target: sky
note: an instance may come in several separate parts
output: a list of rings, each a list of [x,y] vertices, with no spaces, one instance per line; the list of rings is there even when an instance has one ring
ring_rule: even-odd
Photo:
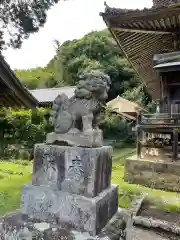
[[[26,69],[38,67],[43,67],[52,59],[55,54],[55,50],[54,41],[56,38],[61,43],[67,40],[71,40],[80,38],[91,31],[104,29],[106,27],[102,19],[99,15],[99,13],[104,11],[104,0],[70,0],[64,1],[60,0],[58,4],[57,4],[48,11],[46,24],[40,29],[38,33],[31,35],[28,39],[23,42],[21,49],[14,50],[10,48],[3,52],[4,57],[11,67],[13,69]],[[131,0],[106,0],[107,4],[111,7],[124,8],[134,9],[147,7],[147,8],[152,6],[152,0],[137,0],[139,1]]]

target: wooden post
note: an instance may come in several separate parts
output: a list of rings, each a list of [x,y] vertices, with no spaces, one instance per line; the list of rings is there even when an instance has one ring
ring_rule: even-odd
[[[178,129],[174,128],[173,131],[173,160],[177,161],[178,155]],[[177,127],[178,122],[177,118],[174,122],[174,123]]]
[[[140,144],[141,138],[141,131],[140,127],[141,121],[141,113],[139,113],[137,119],[137,158],[140,159],[141,157],[141,142]]]

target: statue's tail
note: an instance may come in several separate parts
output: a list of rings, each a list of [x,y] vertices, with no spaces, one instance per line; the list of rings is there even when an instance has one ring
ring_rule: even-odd
[[[53,103],[51,112],[50,113],[50,121],[53,126],[55,125],[55,123],[59,110],[60,110],[63,103],[68,100],[68,99],[67,95],[63,94],[59,95],[55,98],[55,99]]]

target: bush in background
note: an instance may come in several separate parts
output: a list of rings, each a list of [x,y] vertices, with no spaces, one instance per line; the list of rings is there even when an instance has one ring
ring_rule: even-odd
[[[120,116],[119,114],[113,113],[108,109],[107,110],[106,108],[104,117],[100,125],[100,127],[103,131],[105,140],[106,139],[111,139],[116,140],[121,142],[130,143],[135,141],[135,137],[132,131],[132,127],[134,123],[135,122],[129,121],[128,121]]]
[[[49,121],[49,115],[50,109],[42,108],[38,108],[35,110],[24,110],[26,109],[15,110],[10,108],[8,109],[2,108],[0,111],[0,134],[1,138],[0,153],[0,159],[21,159],[23,160],[28,159],[32,159],[33,155],[33,150],[34,144],[39,143],[45,142],[46,136],[47,133],[52,131],[52,127]],[[107,108],[104,117],[99,127],[103,130],[105,139],[112,139],[118,141],[115,143],[116,147],[121,146],[125,143],[134,143],[134,137],[132,133],[132,122],[127,121],[116,114],[112,114]]]
[[[0,111],[0,132],[1,140],[0,153],[0,157],[4,159],[20,158],[24,159],[31,155],[32,150],[35,143],[40,143],[44,142],[47,132],[50,132],[52,127],[48,121],[49,109],[39,108],[35,110],[23,110],[25,109],[16,110],[9,108],[8,109],[2,108]]]

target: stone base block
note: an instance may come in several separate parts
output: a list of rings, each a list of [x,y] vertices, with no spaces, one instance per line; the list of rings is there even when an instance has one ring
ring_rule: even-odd
[[[160,161],[153,161],[142,159],[144,160],[137,160],[137,156],[133,156],[133,157],[126,159],[125,163],[124,178],[126,182],[134,184],[138,184],[146,186],[152,188],[170,191],[180,192],[180,162]]]
[[[124,228],[124,222],[122,221],[124,213],[120,208],[113,217],[98,235],[99,236],[92,237],[88,232],[82,232],[74,231],[70,228],[60,228],[58,224],[54,223],[50,223],[41,221],[36,221],[31,219],[26,215],[22,214],[20,210],[13,213],[11,213],[4,217],[0,219],[0,239],[5,240],[22,240],[20,239],[29,240],[35,239],[52,240],[58,239],[67,240],[98,240],[96,239],[103,240],[119,240],[121,235]]]
[[[32,181],[32,185],[45,185],[57,190],[61,190],[72,193],[77,194],[83,195],[87,197],[94,197],[100,193],[104,189],[110,186],[111,180],[112,158],[112,147],[106,146],[98,148],[82,148],[78,147],[62,146],[42,144],[36,144],[34,150],[34,165]]]
[[[94,198],[90,198],[61,191],[56,191],[46,186],[42,186],[24,185],[23,187],[21,201],[21,209],[22,213],[28,215],[31,219],[35,219],[43,221],[52,222],[57,221],[59,224],[59,226],[67,228],[70,227],[78,231],[87,232],[94,237],[107,223],[116,212],[118,208],[118,186],[113,185],[102,192]]]

